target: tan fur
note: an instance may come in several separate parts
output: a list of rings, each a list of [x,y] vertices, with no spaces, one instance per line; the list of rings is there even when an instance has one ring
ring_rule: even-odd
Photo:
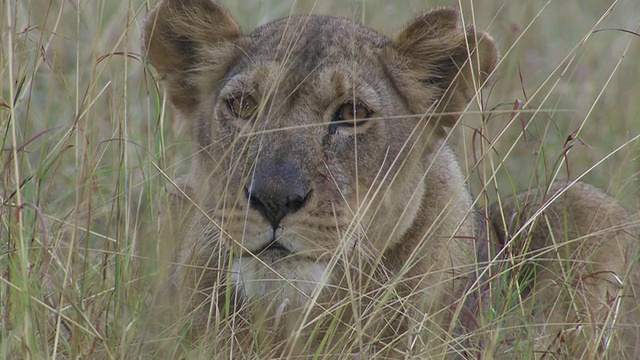
[[[461,324],[461,315],[482,287],[473,284],[478,272],[476,255],[485,242],[457,158],[444,142],[447,127],[453,126],[466,106],[497,66],[497,47],[489,36],[462,24],[457,10],[439,9],[415,19],[391,39],[344,19],[319,16],[297,16],[270,23],[245,36],[221,6],[209,0],[164,0],[152,10],[145,25],[144,46],[178,113],[188,121],[198,150],[192,171],[180,187],[186,190],[187,205],[169,217],[184,225],[170,231],[169,249],[174,239],[178,264],[171,279],[181,319],[191,331],[192,339],[205,338],[212,352],[237,357],[268,358],[320,354],[324,357],[439,357],[476,356],[475,351],[498,355],[509,350],[496,339]],[[589,260],[576,270],[576,278],[595,270],[608,275],[592,276],[595,285],[585,280],[585,301],[576,301],[577,313],[587,312],[613,289],[608,285],[615,272],[625,290],[638,237],[624,226],[628,213],[614,201],[584,184],[574,184],[558,202],[552,202],[543,215],[567,214],[549,221],[553,237],[537,219],[529,250],[549,249],[537,264],[542,268],[529,297],[559,293],[560,289],[538,285],[559,280],[554,259]],[[520,207],[523,195],[504,204],[505,213],[495,208],[491,215],[501,237],[505,249],[516,247],[517,242],[510,241],[510,214],[525,214]],[[537,314],[540,304],[527,300],[537,325],[555,319],[578,322],[566,303],[550,317]],[[371,116],[354,122],[337,122],[345,104]],[[601,351],[601,340],[579,341],[561,351]],[[568,326],[543,328],[539,336],[548,338]],[[592,312],[597,322],[611,312],[603,306]],[[526,210],[538,208],[542,203],[534,200]],[[602,244],[615,243],[614,253]],[[638,344],[636,339],[624,339],[630,346]],[[553,340],[544,344],[553,351]]]
[[[520,336],[533,338],[531,349],[541,355],[566,354],[573,358],[629,358],[637,358],[640,353],[638,349],[640,322],[637,291],[640,290],[640,275],[638,267],[638,232],[633,219],[619,203],[593,186],[583,183],[556,183],[547,191],[543,188],[519,194],[491,206],[491,219],[506,253],[511,253],[515,266],[511,265],[523,282],[529,282],[526,300],[522,307],[528,310],[526,319],[511,320],[510,327],[521,328],[525,320],[542,325],[526,331],[518,330]]]

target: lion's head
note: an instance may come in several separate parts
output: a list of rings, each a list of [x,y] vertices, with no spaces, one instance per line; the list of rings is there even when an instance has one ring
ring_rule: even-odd
[[[182,259],[189,266],[229,271],[232,282],[247,298],[267,298],[279,304],[285,299],[297,308],[310,301],[317,301],[321,291],[337,286],[351,269],[369,269],[369,276],[377,271],[390,279],[398,276],[401,268],[407,274],[414,263],[429,261],[437,273],[449,240],[459,232],[469,236],[468,215],[470,207],[462,175],[450,150],[443,143],[446,128],[452,126],[497,64],[497,50],[491,38],[462,24],[457,10],[440,9],[414,19],[392,39],[346,19],[323,16],[294,16],[264,25],[245,35],[221,6],[208,0],[173,1],[162,1],[147,18],[144,40],[149,60],[164,82],[169,99],[190,126],[197,149],[192,175],[193,199],[199,208],[185,242]],[[220,275],[198,271],[185,281],[195,287],[210,292]]]

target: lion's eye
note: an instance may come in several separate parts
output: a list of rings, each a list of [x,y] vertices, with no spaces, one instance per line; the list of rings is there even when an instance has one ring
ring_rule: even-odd
[[[333,121],[342,121],[355,120],[366,119],[371,116],[371,110],[363,104],[358,102],[354,103],[353,102],[349,102],[341,105],[337,111],[334,117]]]
[[[227,106],[232,115],[235,117],[243,119],[249,119],[256,113],[258,106],[257,102],[250,95],[242,94],[237,96],[233,96],[227,99]]]
[[[353,102],[349,101],[340,105],[334,114],[332,119],[332,123],[329,127],[329,133],[333,134],[337,133],[339,127],[353,128],[365,124],[370,117],[372,116],[373,112],[370,108],[360,101]]]

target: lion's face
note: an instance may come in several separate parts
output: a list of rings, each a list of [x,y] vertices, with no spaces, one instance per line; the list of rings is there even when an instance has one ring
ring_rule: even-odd
[[[420,160],[426,144],[417,142],[420,132],[433,132],[424,116],[412,114],[390,75],[388,54],[389,40],[344,19],[297,17],[258,29],[243,42],[241,55],[234,56],[226,75],[205,94],[205,105],[198,112],[199,130],[207,133],[209,138],[202,148],[199,160],[206,183],[204,206],[225,231],[223,239],[236,255],[233,265],[238,271],[247,291],[251,280],[278,279],[303,280],[310,284],[322,283],[327,267],[341,267],[330,263],[337,256],[342,264],[348,263],[355,250],[362,260],[373,262],[407,230],[416,214],[424,191],[421,179],[425,164]],[[405,175],[399,178],[393,175],[400,172]]]
[[[214,263],[227,264],[234,270],[233,280],[250,296],[267,296],[281,279],[309,296],[320,285],[332,283],[349,268],[376,267],[389,249],[402,246],[401,239],[413,225],[427,195],[426,176],[444,136],[443,126],[451,126],[473,92],[469,82],[473,70],[465,62],[479,35],[461,25],[456,11],[440,10],[416,20],[392,40],[345,19],[302,16],[272,22],[243,37],[234,21],[217,4],[206,1],[165,1],[151,14],[145,31],[150,60],[165,79],[171,101],[190,122],[199,151],[196,162],[196,200],[213,223],[200,242],[221,244],[226,258]],[[490,72],[495,62],[495,47],[486,40],[490,56],[479,72]]]

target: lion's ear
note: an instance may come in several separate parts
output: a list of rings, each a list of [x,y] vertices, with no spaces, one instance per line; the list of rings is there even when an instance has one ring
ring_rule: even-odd
[[[460,13],[454,9],[446,8],[432,11],[415,19],[393,37],[393,48],[400,54],[413,77],[417,78],[424,87],[437,87],[439,102],[435,109],[436,113],[444,114],[440,117],[440,124],[449,127],[453,126],[473,96],[487,81],[489,75],[494,71],[499,58],[497,45],[490,36],[480,31],[476,31],[472,26],[465,27],[461,22]]]
[[[198,85],[198,74],[205,64],[208,72],[217,70],[222,73],[224,65],[230,61],[232,47],[231,42],[241,36],[240,27],[222,6],[210,0],[163,0],[152,9],[145,22],[143,44],[149,61],[155,68],[163,81],[171,102],[186,115],[194,108],[198,101],[200,89]]]

